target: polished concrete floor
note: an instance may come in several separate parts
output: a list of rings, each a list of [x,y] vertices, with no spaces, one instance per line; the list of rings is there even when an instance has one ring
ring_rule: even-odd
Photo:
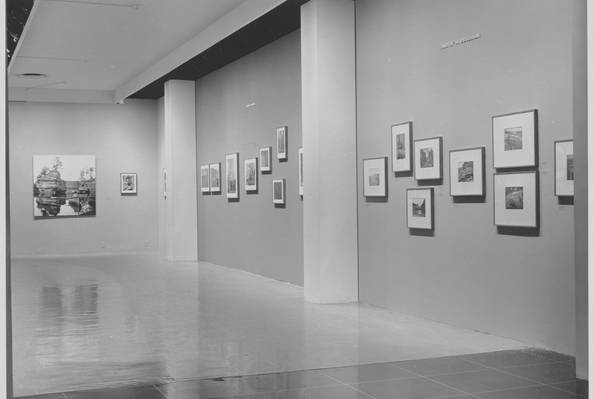
[[[340,367],[525,348],[522,343],[358,304],[318,305],[304,302],[302,288],[206,263],[170,263],[158,261],[151,257],[122,256],[54,259],[17,259],[12,262],[14,386],[16,396],[142,385],[159,386],[161,391],[188,386],[191,391],[197,379],[238,376]],[[348,390],[340,376],[350,371],[337,371],[338,375],[327,376],[339,386],[331,389]],[[231,385],[253,385],[249,376],[247,380],[231,379]]]

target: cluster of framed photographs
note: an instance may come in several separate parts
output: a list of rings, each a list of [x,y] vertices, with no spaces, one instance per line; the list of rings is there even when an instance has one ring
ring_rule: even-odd
[[[257,194],[259,190],[258,169],[261,175],[268,175],[272,173],[272,146],[259,147],[258,157],[249,158],[244,160],[243,184],[246,194]],[[239,179],[239,153],[235,152],[225,155],[225,188],[226,196],[229,201],[239,201],[240,184]],[[221,163],[211,163],[200,166],[201,193],[221,194]],[[276,129],[277,160],[281,162],[288,160],[288,151],[287,142],[288,129],[286,125]],[[286,179],[272,179],[272,194],[273,204],[285,206],[286,200]],[[303,196],[303,151],[301,146],[298,150],[299,174],[299,195]]]
[[[494,210],[494,225],[502,227],[539,228],[538,126],[538,115],[535,109],[492,117],[493,176]],[[414,175],[414,179],[425,184],[442,184],[443,174],[443,137],[436,137],[413,140],[413,122],[406,122],[391,126],[392,171],[396,177]],[[483,202],[486,194],[485,146],[457,149],[449,151],[449,171],[450,195],[455,198],[468,198]],[[434,187],[420,187],[406,189],[407,225],[409,229],[434,230]],[[559,197],[573,197],[574,190],[573,140],[555,141],[555,195]],[[388,198],[387,157],[363,159],[363,193],[366,198]]]

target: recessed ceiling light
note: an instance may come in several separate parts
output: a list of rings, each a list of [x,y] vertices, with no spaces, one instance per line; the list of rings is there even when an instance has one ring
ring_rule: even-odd
[[[39,79],[46,78],[48,75],[41,73],[22,73],[16,75],[17,77],[25,79]]]

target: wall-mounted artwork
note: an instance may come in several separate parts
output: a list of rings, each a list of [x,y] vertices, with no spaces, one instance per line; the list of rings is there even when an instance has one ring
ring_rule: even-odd
[[[120,191],[121,195],[132,195],[137,194],[137,173],[120,173]]]
[[[303,188],[303,149],[301,146],[298,150],[298,158],[299,162],[298,163],[299,171],[298,176],[299,186],[299,195],[302,196],[304,191]]]
[[[276,133],[277,139],[276,138],[277,146],[277,160],[287,160],[287,126],[283,126],[276,129]]]
[[[411,229],[434,230],[434,188],[412,188],[407,190],[407,227]]]
[[[96,168],[94,155],[33,155],[33,199],[34,218],[71,217],[96,216]]]
[[[436,137],[432,138],[424,139],[414,141],[414,165],[415,163],[414,174],[416,180],[433,180],[442,178],[442,137]]]
[[[533,167],[537,165],[538,130],[537,115],[537,110],[526,111],[496,116],[492,117],[493,157],[494,168]]]
[[[201,192],[204,193],[210,192],[210,171],[209,165],[201,165],[200,169],[201,187]]]
[[[272,147],[268,146],[270,147],[261,147],[259,150],[259,157],[260,169],[261,173],[270,173],[272,170],[271,161],[271,157]]]
[[[273,204],[278,205],[284,205],[285,203],[285,179],[276,179],[272,181],[273,191]]]
[[[413,157],[412,154],[412,121],[391,126],[392,159],[392,171],[396,173],[408,172],[412,172],[413,163],[412,162]]]
[[[226,197],[229,199],[238,199],[239,197],[238,165],[238,153],[226,154]]]
[[[498,226],[538,228],[539,218],[539,199],[538,176],[536,171],[526,171],[528,172],[504,173],[496,173],[494,176],[494,223]]]
[[[554,142],[555,150],[555,195],[561,197],[567,197],[574,196],[574,181],[575,177],[574,172],[574,155],[573,140],[562,140]]]
[[[213,193],[220,193],[221,191],[221,182],[220,167],[220,163],[213,163],[209,165],[210,177],[210,192]]]
[[[379,157],[381,158],[363,159],[363,181],[364,197],[387,197],[387,157]]]
[[[244,160],[244,175],[245,181],[244,183],[246,192],[250,193],[251,192],[253,193],[258,191],[258,168],[257,166],[258,162],[258,158],[252,158]]]
[[[450,151],[450,196],[485,196],[485,147],[472,148]]]

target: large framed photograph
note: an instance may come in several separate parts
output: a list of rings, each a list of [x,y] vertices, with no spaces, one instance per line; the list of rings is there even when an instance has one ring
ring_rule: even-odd
[[[379,158],[363,159],[363,180],[364,196],[369,198],[378,197],[387,197],[387,157],[381,157]]]
[[[287,130],[288,130],[287,126],[286,126],[276,128],[277,156],[277,160],[287,160]]]
[[[407,225],[409,229],[434,230],[434,188],[412,188],[407,190]]]
[[[94,155],[33,155],[33,213],[35,219],[50,218],[96,216],[96,164]]]
[[[244,175],[245,181],[244,183],[246,192],[248,193],[252,192],[253,193],[258,191],[258,158],[251,158],[244,161]]]
[[[272,181],[273,191],[273,204],[278,205],[284,205],[285,203],[285,179],[276,179]]]
[[[303,149],[301,146],[298,150],[298,166],[299,170],[298,175],[299,186],[298,184],[299,194],[302,197],[304,192],[303,187]]]
[[[239,154],[237,153],[226,154],[226,160],[225,164],[226,168],[226,197],[229,199],[238,199],[239,197],[238,167],[238,160]]]
[[[210,192],[210,169],[208,164],[206,165],[201,165],[200,170],[201,192],[204,193]]]
[[[414,174],[416,180],[433,180],[442,178],[442,137],[436,137],[432,138],[424,139],[414,141]]]
[[[267,146],[269,147],[261,147],[259,150],[259,156],[260,172],[263,173],[269,173],[272,171],[271,160],[272,146]]]
[[[539,224],[539,198],[538,175],[536,171],[528,171],[526,172],[519,172],[495,173],[494,178],[494,224],[498,226],[509,227],[515,227],[538,228]]]
[[[408,172],[412,172],[413,163],[412,162],[413,157],[412,154],[412,122],[406,122],[404,123],[398,124],[391,126],[392,159],[392,171],[396,173]]]
[[[533,167],[537,165],[538,131],[537,110],[531,110],[520,112],[502,115],[492,117],[493,153],[493,158],[494,168],[498,169],[502,168]]]
[[[472,196],[481,197],[485,195],[485,147],[451,150],[449,154],[450,160],[450,196]]]
[[[210,181],[210,192],[213,193],[220,193],[221,191],[221,184],[220,163],[211,163],[209,166],[210,175],[209,173]]]
[[[120,173],[120,191],[121,195],[133,195],[137,194],[137,173]]]
[[[562,140],[554,142],[555,152],[555,195],[561,197],[569,197],[574,196],[574,155],[573,140]]]

